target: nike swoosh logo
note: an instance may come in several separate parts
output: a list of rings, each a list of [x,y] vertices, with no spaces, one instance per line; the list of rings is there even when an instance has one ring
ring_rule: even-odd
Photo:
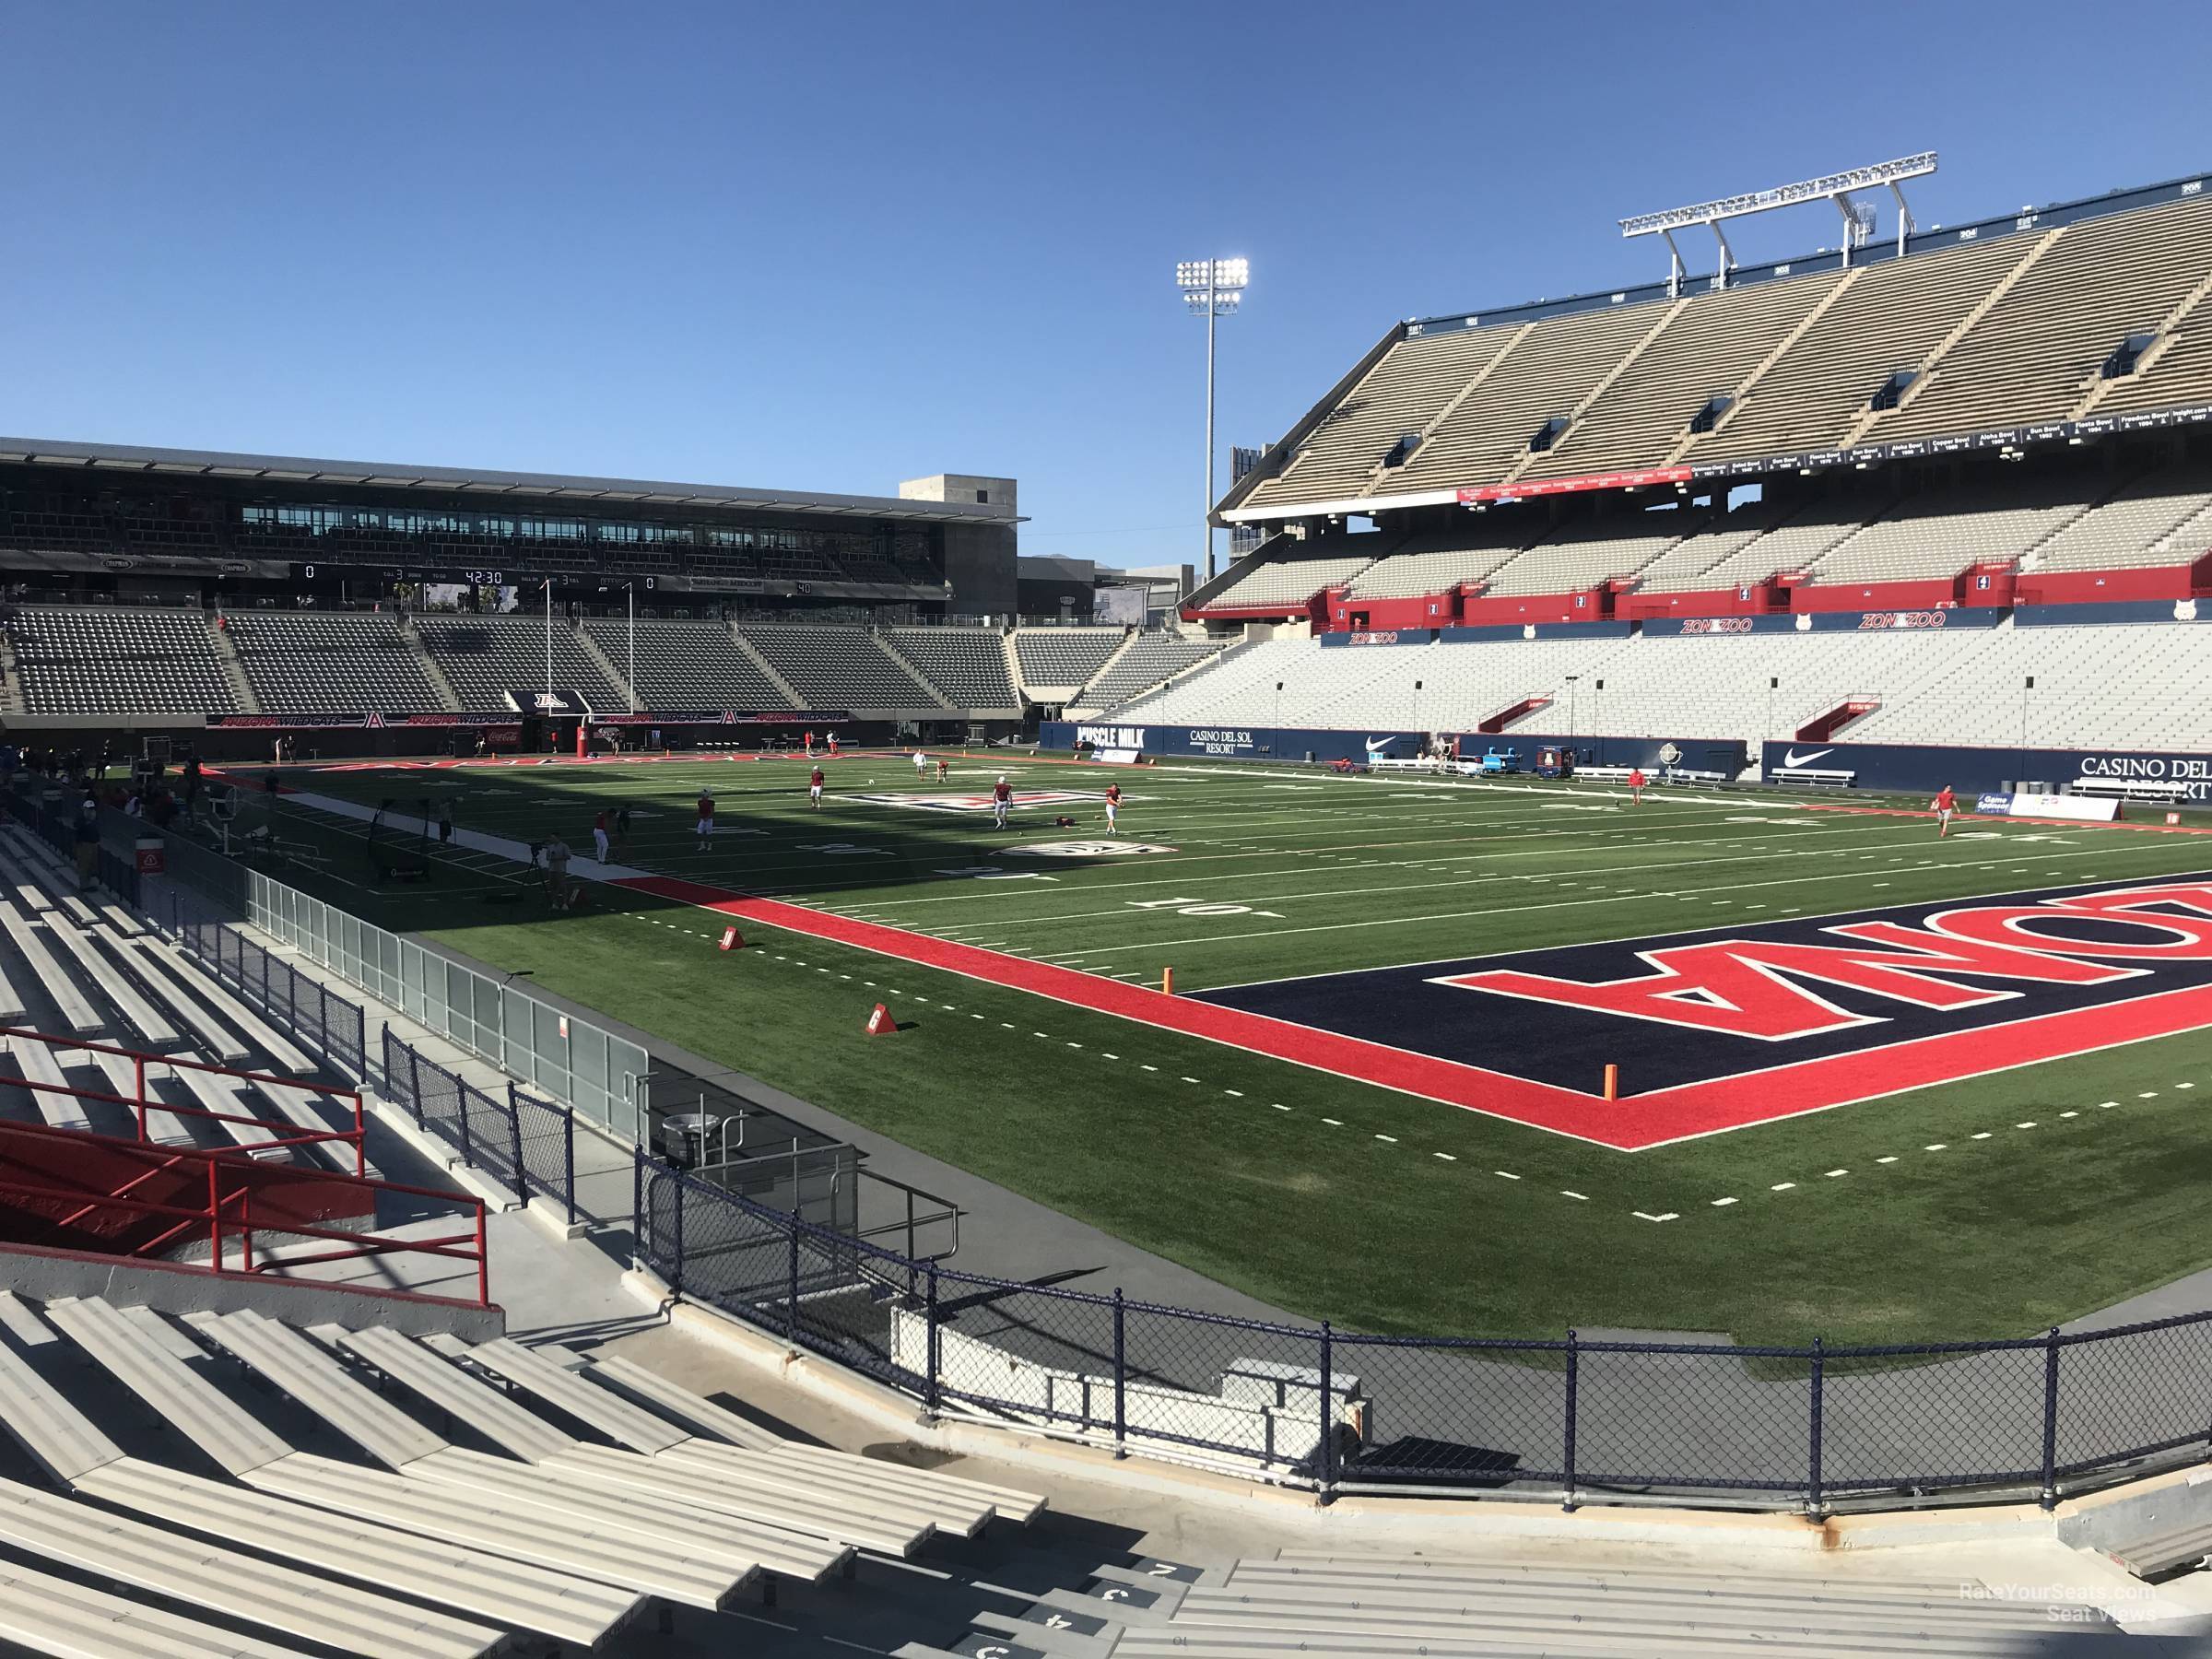
[[[1808,752],[1800,756],[1793,747],[1785,753],[1784,765],[1788,768],[1796,768],[1834,751],[1829,748]]]

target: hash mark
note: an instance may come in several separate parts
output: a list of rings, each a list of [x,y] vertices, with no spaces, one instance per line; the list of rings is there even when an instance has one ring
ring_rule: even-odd
[[[1796,1183],[1793,1182],[1783,1182],[1771,1186],[1770,1191],[1780,1192],[1792,1190],[1795,1187]]]

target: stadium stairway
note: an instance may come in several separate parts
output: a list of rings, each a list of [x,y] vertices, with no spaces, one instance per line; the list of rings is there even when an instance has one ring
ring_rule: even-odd
[[[583,654],[594,664],[621,696],[624,708],[635,709],[643,706],[637,692],[624,674],[588,629],[577,627],[572,635]]]
[[[241,663],[236,643],[227,628],[217,626],[210,620],[208,627],[214,655],[229,685],[240,710],[251,713],[264,712],[263,706]]]
[[[411,656],[426,678],[438,693],[442,711],[459,712],[462,706],[461,700],[451,681],[433,655],[426,647],[419,629],[403,616],[399,620],[400,631]]]
[[[809,705],[790,682],[782,677],[770,661],[734,623],[728,628],[738,650],[787,700],[793,710],[804,710]]]

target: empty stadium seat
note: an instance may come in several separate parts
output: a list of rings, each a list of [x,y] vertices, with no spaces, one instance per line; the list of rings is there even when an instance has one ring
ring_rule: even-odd
[[[1020,700],[1008,671],[1003,634],[994,629],[952,628],[890,629],[885,638],[893,649],[929,680],[953,707],[972,710],[1018,710]]]
[[[736,643],[727,623],[640,619],[635,624],[634,688],[642,707],[658,711],[705,709],[739,712],[785,710],[794,705]],[[627,619],[588,619],[582,625],[619,672],[630,673],[631,626]]]
[[[207,618],[199,611],[76,607],[26,606],[9,614],[6,627],[15,651],[28,713],[144,713],[236,712],[241,705],[218,657]]]
[[[419,616],[415,622],[424,646],[452,685],[465,712],[507,712],[507,693],[541,690],[547,685],[547,629],[544,618],[514,614],[502,616]],[[551,678],[554,690],[575,692],[595,712],[616,712],[627,708],[627,700],[577,641],[574,629],[563,619],[556,618],[551,625]]]
[[[1018,663],[1024,689],[1034,696],[1039,687],[1071,692],[1093,678],[1130,637],[1127,629],[1120,627],[1020,628],[1014,636]]]
[[[444,706],[442,696],[431,683],[394,617],[388,614],[232,611],[224,618],[242,669],[264,710],[272,712],[435,711]]]
[[[1136,635],[1119,657],[1070,703],[1099,709],[1109,708],[1221,653],[1225,641],[1179,634],[1148,632]]]
[[[934,698],[865,629],[835,628],[747,626],[738,631],[799,694],[806,707],[824,710],[865,708],[926,709],[935,706]]]

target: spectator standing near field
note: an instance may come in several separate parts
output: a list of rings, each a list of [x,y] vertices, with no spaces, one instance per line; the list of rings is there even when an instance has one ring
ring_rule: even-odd
[[[593,830],[595,860],[602,864],[608,862],[610,849],[609,813],[603,807],[594,819]]]
[[[78,805],[74,831],[74,852],[80,887],[91,886],[94,878],[100,844],[100,802],[94,790],[88,788]]]
[[[614,821],[616,849],[626,853],[630,831],[630,807],[626,802],[617,807]]]
[[[1112,834],[1117,828],[1118,811],[1122,797],[1119,786],[1117,782],[1111,784],[1105,794],[1105,813],[1108,830]]]
[[[1001,773],[994,785],[993,806],[994,827],[1002,830],[1007,827],[1011,795],[1011,788],[1006,777]]]
[[[922,750],[918,749],[914,752],[913,760],[917,782],[925,781],[928,765],[928,758]]]
[[[1646,778],[1640,766],[1631,768],[1627,781],[1631,792],[1632,804],[1640,806],[1641,794],[1646,782]]]
[[[711,794],[702,792],[697,801],[697,850],[702,852],[709,850],[714,830],[715,803]]]
[[[811,771],[809,783],[809,809],[819,809],[825,781],[825,775],[820,766],[817,765]]]
[[[569,866],[571,854],[567,843],[556,832],[544,846],[548,894],[552,908],[559,910],[566,907],[569,879]]]
[[[1947,783],[1930,804],[1939,821],[1939,839],[1947,838],[1948,826],[1956,812],[1956,799],[1952,787]]]

